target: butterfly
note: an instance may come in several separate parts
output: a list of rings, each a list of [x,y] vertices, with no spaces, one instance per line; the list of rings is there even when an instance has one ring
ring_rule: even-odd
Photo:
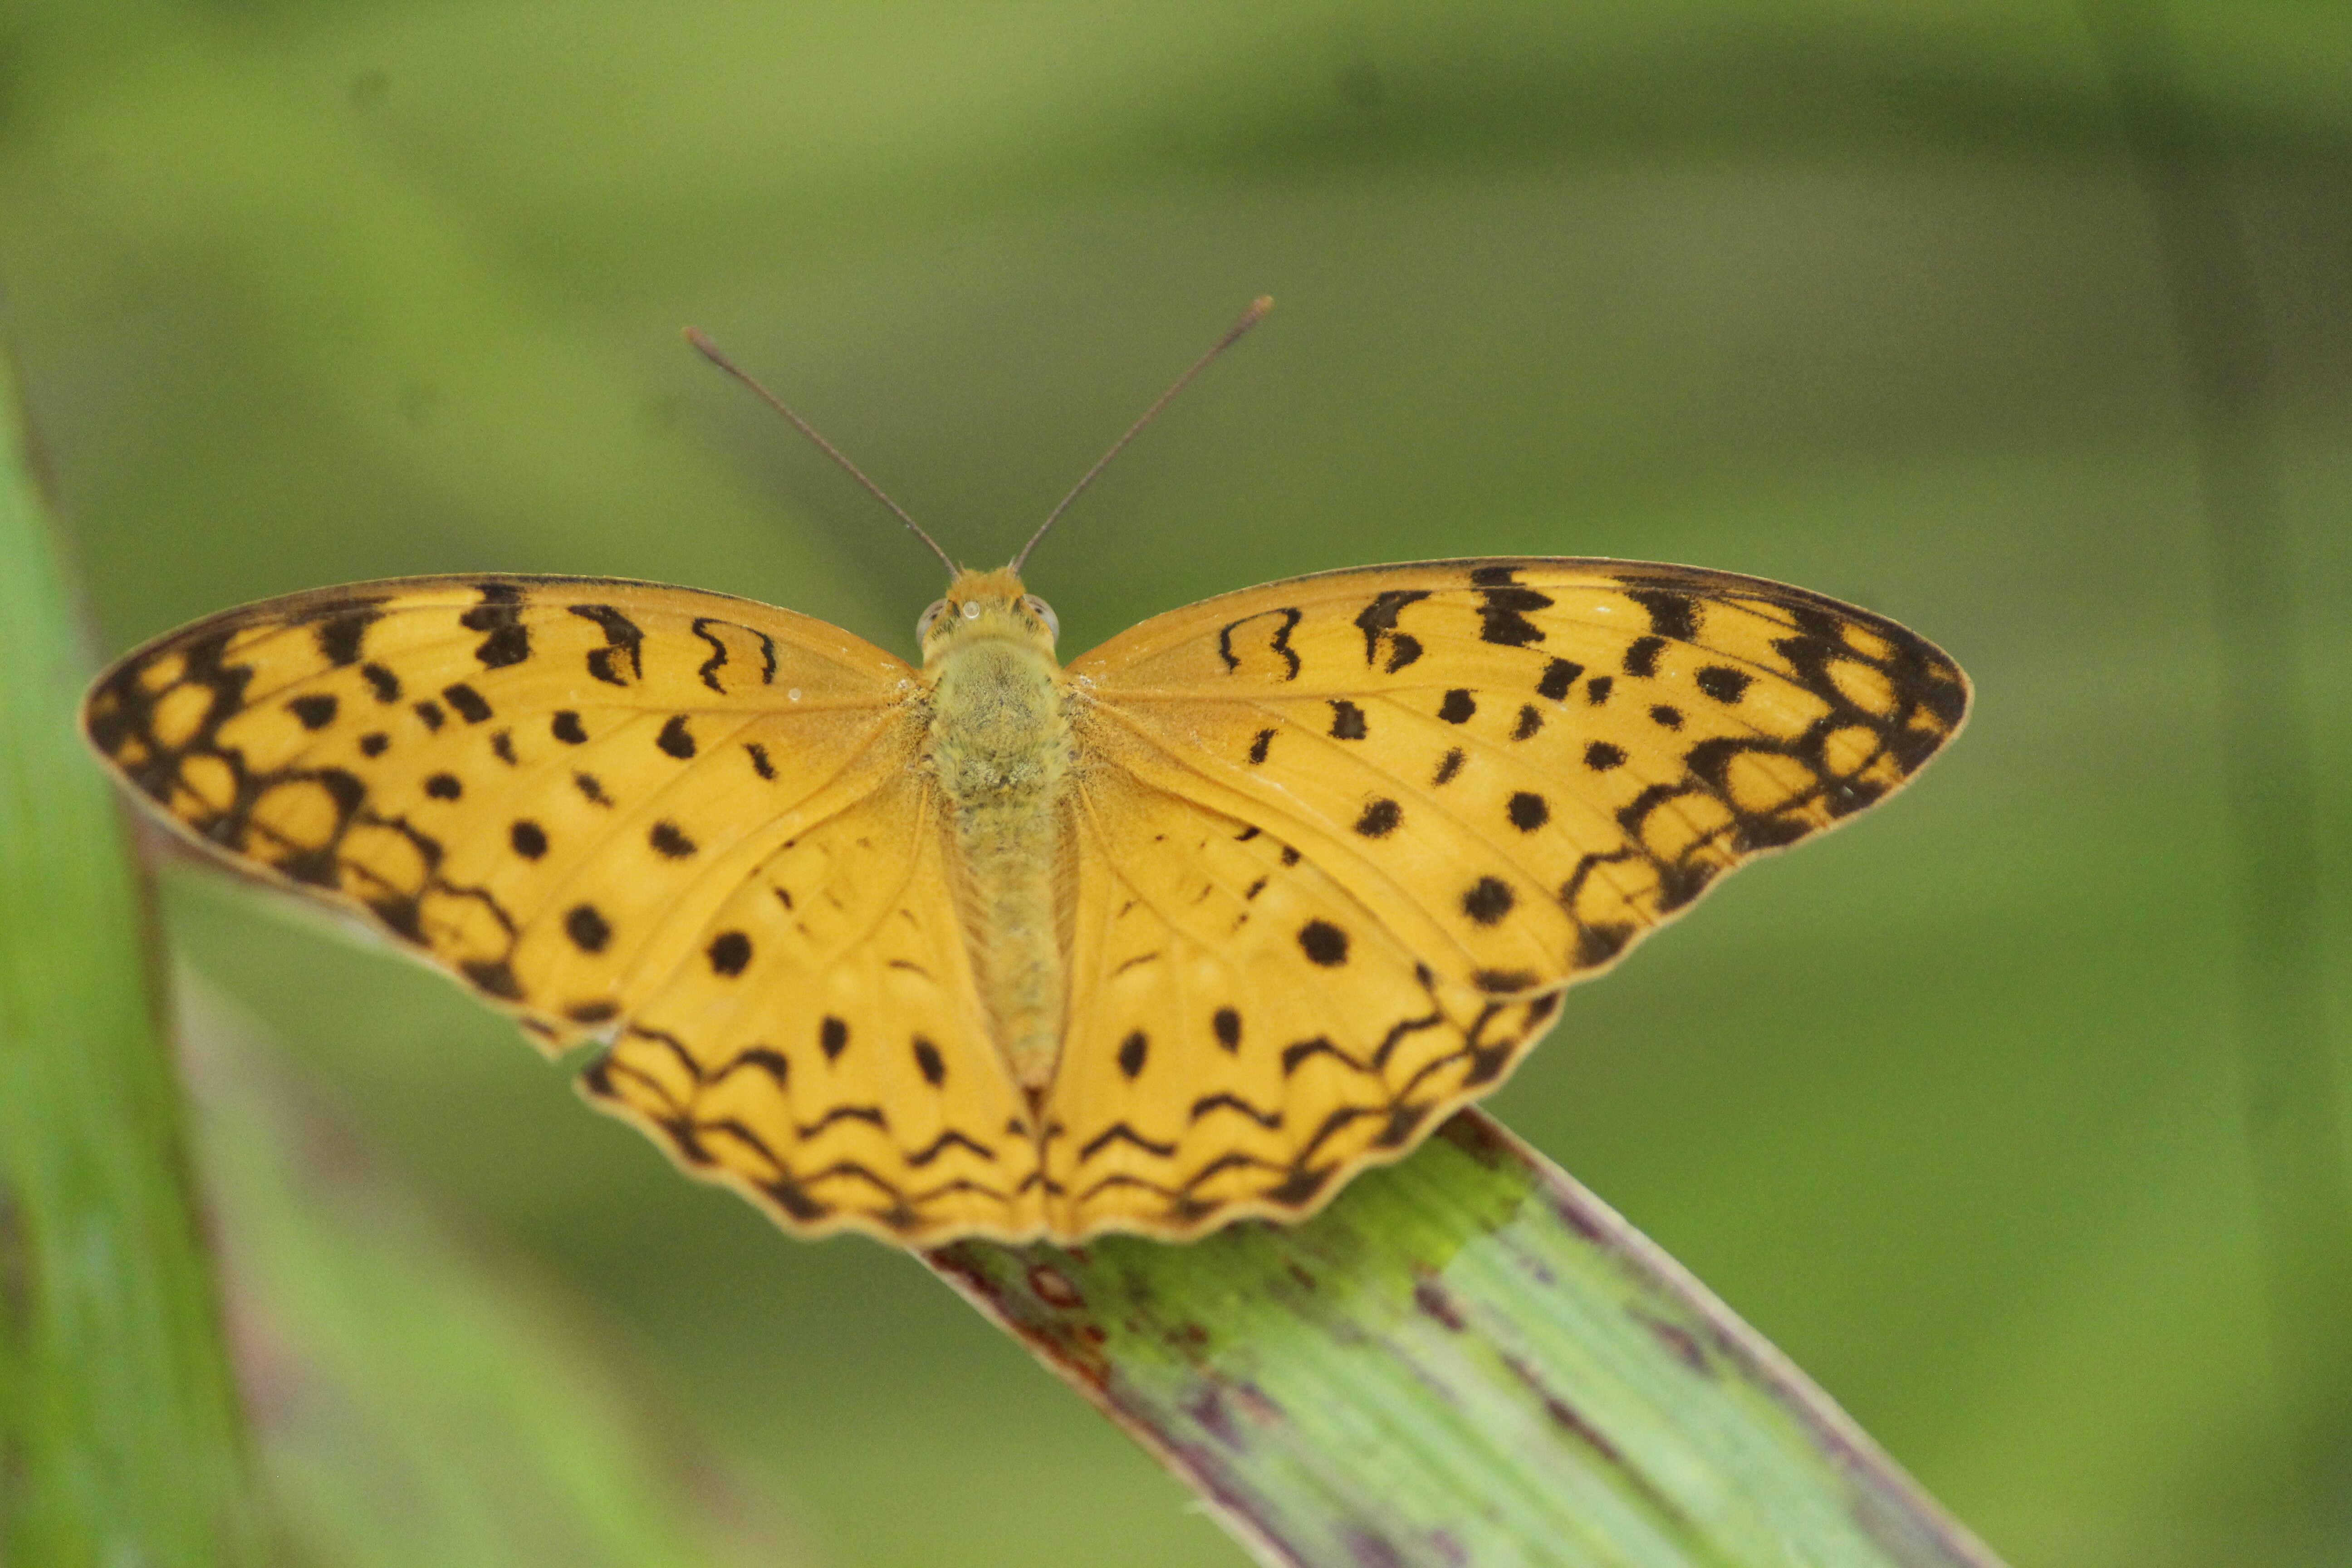
[[[1302,1219],[1363,1168],[1403,1157],[1451,1111],[1496,1088],[1556,1017],[1566,987],[1603,972],[1735,867],[1843,821],[1899,789],[1962,725],[1969,685],[1940,649],[1893,621],[1795,587],[1692,567],[1587,559],[1444,560],[1329,572],[1224,595],[1150,618],[1063,667],[1054,612],[1008,569],[961,570],[919,621],[920,668],[821,620],[721,594],[625,580],[498,574],[400,579],[296,594],[215,615],[129,653],[94,683],[82,716],[88,741],[137,801],[203,851],[352,914],[452,974],[551,1054],[594,1045],[579,1081],[588,1099],[650,1133],[690,1175],[736,1187],[793,1233],[858,1230],[911,1247],[967,1237],[1073,1243],[1115,1230],[1180,1241],[1243,1218]]]

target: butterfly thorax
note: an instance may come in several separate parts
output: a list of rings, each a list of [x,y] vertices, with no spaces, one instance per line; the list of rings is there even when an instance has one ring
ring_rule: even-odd
[[[950,856],[980,994],[996,1042],[1016,1081],[1034,1092],[1053,1077],[1066,1023],[1067,982],[1059,900],[1066,887],[1063,797],[1074,752],[1051,630],[1011,572],[962,574],[924,626],[925,673],[932,701],[923,756],[948,805]]]

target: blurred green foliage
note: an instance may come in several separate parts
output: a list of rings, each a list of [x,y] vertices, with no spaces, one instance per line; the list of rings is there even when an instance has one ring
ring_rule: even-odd
[[[2049,2],[958,6],[494,0],[17,0],[0,16],[0,280],[108,638],[118,646],[236,600],[372,574],[493,568],[640,575],[767,597],[906,649],[936,570],[873,506],[675,341],[694,321],[782,390],[962,555],[1000,558],[1149,396],[1256,291],[1282,300],[1268,326],[1105,478],[1033,567],[1075,653],[1155,609],[1282,574],[1383,559],[1522,551],[1679,560],[1783,578],[1891,613],[1947,646],[1978,679],[1979,715],[1947,761],[1869,824],[1739,878],[1566,1014],[1494,1110],[1689,1264],[2019,1566],[2352,1562],[2343,1495],[2310,1482],[2309,1448],[2352,1448],[2352,1385],[2273,1375],[2235,1047],[2221,692],[2192,441],[2150,216],[2083,17]],[[908,1260],[860,1241],[790,1245],[733,1199],[690,1186],[446,984],[191,881],[172,925],[188,957],[289,1036],[380,1138],[600,1296],[670,1371],[709,1427],[792,1500],[837,1563],[1237,1563],[1169,1480]],[[2173,6],[2182,94],[2222,142],[2270,376],[2264,446],[2281,487],[2313,703],[2340,1094],[2352,800],[2352,13],[2303,0]]]

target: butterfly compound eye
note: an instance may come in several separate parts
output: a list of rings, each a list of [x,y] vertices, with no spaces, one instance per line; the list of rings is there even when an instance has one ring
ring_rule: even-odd
[[[1024,596],[1023,605],[1043,622],[1052,638],[1058,638],[1058,618],[1050,605],[1041,598],[1032,595]]]
[[[932,602],[919,616],[917,626],[919,641],[927,637],[934,624],[948,606],[945,599]]]

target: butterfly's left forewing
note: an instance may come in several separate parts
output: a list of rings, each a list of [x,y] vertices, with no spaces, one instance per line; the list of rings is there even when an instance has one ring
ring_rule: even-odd
[[[1279,997],[1282,1010],[1328,1023],[1255,1041],[1255,1063],[1187,1048],[1209,1097],[1219,1072],[1300,1071],[1327,1052],[1362,1063],[1394,1058],[1416,1017],[1442,1015],[1460,1060],[1485,1050],[1475,1073],[1433,1072],[1402,1100],[1390,1078],[1339,1092],[1391,1104],[1401,1128],[1493,1086],[1549,1019],[1561,986],[1608,966],[1645,933],[1689,907],[1725,870],[1842,821],[1895,790],[1957,731],[1967,707],[1966,679],[1941,651],[1893,622],[1804,591],[1721,573],[1608,561],[1488,559],[1338,572],[1224,595],[1146,622],[1071,665],[1083,755],[1082,795],[1176,802],[1181,809],[1097,811],[1095,852],[1107,865],[1143,868],[1189,834],[1207,834],[1185,875],[1201,888],[1231,886],[1212,825],[1282,845],[1319,904],[1263,949],[1267,963],[1125,1008],[1103,1005],[1126,984],[1121,948],[1080,940],[1059,1104],[1071,1123],[1114,1129],[1121,1031],[1185,995],[1168,1025],[1192,1031],[1218,1006]],[[1266,1213],[1286,1180],[1316,1196],[1337,1186],[1275,1160],[1256,1189],[1224,1198]],[[1315,1117],[1287,1118],[1274,1142],[1295,1153],[1337,1137]],[[1319,963],[1299,936],[1311,920],[1345,936],[1344,961]],[[1401,1153],[1411,1135],[1356,1142],[1339,1163]],[[1163,1186],[1192,1176],[1174,1154],[1149,1173]],[[1099,897],[1138,900],[1148,872]],[[1161,903],[1220,895],[1170,888]],[[1204,975],[1220,956],[1199,942]]]

